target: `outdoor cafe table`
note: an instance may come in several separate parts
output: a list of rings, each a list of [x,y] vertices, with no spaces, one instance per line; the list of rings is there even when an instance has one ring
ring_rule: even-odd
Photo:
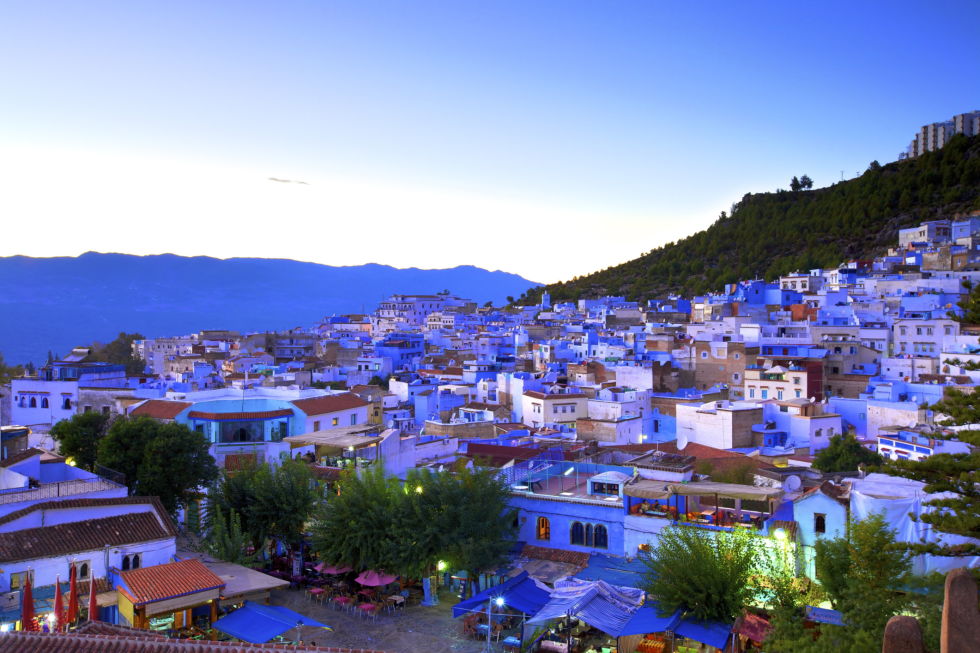
[[[503,648],[511,650],[517,650],[520,648],[521,642],[516,636],[510,635],[501,641]]]

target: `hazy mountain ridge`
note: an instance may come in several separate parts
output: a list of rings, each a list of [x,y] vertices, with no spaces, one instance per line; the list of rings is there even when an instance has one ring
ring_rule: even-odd
[[[0,350],[8,363],[43,362],[48,349],[64,355],[73,346],[112,339],[121,331],[144,333],[147,337],[182,334],[210,328],[226,328],[248,331],[310,326],[326,315],[374,310],[381,299],[393,293],[434,293],[447,289],[454,294],[480,302],[505,303],[507,295],[518,295],[534,283],[514,274],[468,266],[431,270],[415,268],[400,269],[376,263],[339,267],[282,259],[187,257],[170,254],[142,256],[88,252],[78,257],[37,258],[22,256],[0,257]]]

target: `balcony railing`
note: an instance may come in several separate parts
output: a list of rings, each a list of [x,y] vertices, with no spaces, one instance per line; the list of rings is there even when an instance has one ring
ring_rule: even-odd
[[[101,491],[119,489],[125,487],[103,478],[96,478],[92,479],[77,479],[52,483],[44,484],[34,488],[16,488],[0,491],[0,505],[57,498],[67,497]]]

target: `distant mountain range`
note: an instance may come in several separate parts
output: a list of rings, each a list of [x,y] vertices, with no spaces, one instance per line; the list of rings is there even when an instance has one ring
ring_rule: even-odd
[[[146,256],[89,252],[77,257],[35,258],[22,256],[0,257],[0,350],[8,364],[43,363],[49,350],[65,355],[73,346],[110,341],[121,331],[142,333],[146,337],[186,334],[205,329],[228,329],[258,331],[310,326],[329,314],[372,312],[380,300],[394,293],[435,293],[444,290],[483,303],[490,301],[501,306],[509,295],[517,296],[535,283],[514,274],[468,266],[445,269],[401,269],[379,264],[339,267],[281,259],[186,257],[169,254]]]

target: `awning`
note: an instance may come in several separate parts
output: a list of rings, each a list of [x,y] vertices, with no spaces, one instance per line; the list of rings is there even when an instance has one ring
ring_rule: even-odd
[[[459,617],[469,612],[479,609],[489,600],[499,597],[504,597],[504,606],[499,611],[515,610],[528,614],[535,614],[549,601],[550,591],[541,583],[532,578],[527,572],[523,571],[519,574],[498,585],[487,589],[468,599],[454,605],[452,609],[453,617]]]
[[[612,585],[635,588],[643,586],[648,569],[647,565],[639,558],[630,561],[605,554],[594,553],[590,556],[588,566],[573,575],[576,579],[589,581],[602,580]]]
[[[283,441],[295,446],[314,445],[318,447],[331,448],[342,450],[352,447],[356,449],[367,447],[382,441],[385,437],[373,435],[360,435],[348,428],[341,428],[284,437]],[[368,429],[361,427],[361,431],[376,432],[376,428]]]
[[[737,484],[704,481],[706,482],[682,483],[675,483],[670,485],[672,493],[684,496],[708,496],[717,495],[723,497],[735,498],[749,500],[766,500],[780,497],[783,493],[783,489],[759,487]]]
[[[660,481],[656,481],[644,479],[638,479],[632,483],[627,484],[623,486],[623,493],[628,496],[655,500],[666,499],[670,497],[672,493],[670,488],[671,484]]]
[[[251,643],[265,643],[299,626],[310,626],[332,630],[330,627],[302,614],[281,606],[268,606],[246,601],[243,607],[214,622],[213,627],[237,639]]]
[[[692,620],[681,620],[677,625],[674,630],[676,634],[704,643],[719,649],[724,649],[728,641],[731,631],[731,627],[722,623],[712,622],[699,622]]]

